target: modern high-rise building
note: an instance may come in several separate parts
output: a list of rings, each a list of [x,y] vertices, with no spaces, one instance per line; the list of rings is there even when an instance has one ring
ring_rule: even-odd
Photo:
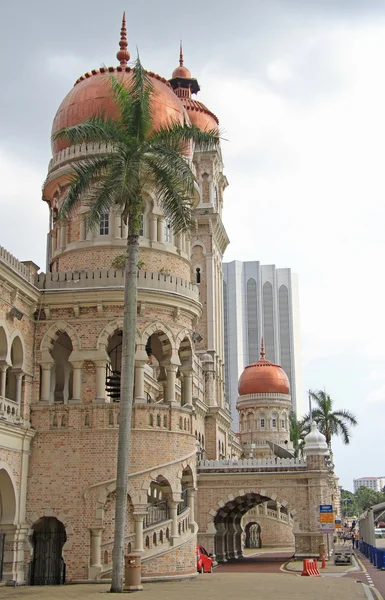
[[[242,262],[234,261],[223,265],[224,289],[225,369],[227,398],[231,406],[233,421],[233,429],[237,429],[238,417],[236,406],[238,395],[238,379],[246,366],[258,360],[261,341],[263,336],[265,345],[266,359],[282,366],[289,379],[293,409],[300,415],[303,413],[303,399],[300,354],[299,309],[297,277],[287,268],[276,269],[275,265],[262,265],[257,261]]]
[[[385,485],[385,476],[379,477],[375,477],[366,477],[358,478],[353,480],[354,492],[355,492],[361,487],[366,487],[371,489],[377,492],[381,492]]]

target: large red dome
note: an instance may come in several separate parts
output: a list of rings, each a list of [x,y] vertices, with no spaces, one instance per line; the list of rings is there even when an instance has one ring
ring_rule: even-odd
[[[114,118],[118,118],[118,111],[113,99],[110,78],[111,73],[128,88],[132,80],[133,70],[126,66],[115,67],[97,69],[87,73],[78,79],[73,88],[67,95],[61,104],[54,119],[52,130],[52,136],[62,128],[78,124],[97,114],[102,114]],[[185,121],[190,122],[188,115],[181,101],[175,94],[169,82],[154,73],[148,72],[153,88],[152,107],[153,115],[153,129],[155,130],[175,122],[183,124]],[[69,145],[65,140],[52,141],[52,150],[54,154]]]
[[[272,393],[290,395],[290,384],[287,376],[281,367],[265,359],[264,347],[262,345],[261,359],[245,368],[239,380],[238,387],[239,396],[254,394],[263,394]]]

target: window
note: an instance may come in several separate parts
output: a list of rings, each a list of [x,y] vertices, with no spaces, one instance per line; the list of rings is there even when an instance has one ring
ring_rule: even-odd
[[[169,221],[165,220],[164,223],[164,241],[167,243],[171,243],[171,226]]]
[[[260,423],[261,428],[264,428],[265,426],[265,419],[263,418],[261,418]]]
[[[272,427],[275,428],[277,427],[277,421],[274,417],[272,420]]]
[[[281,428],[284,429],[285,427],[285,421],[283,418],[281,421]]]
[[[100,215],[100,235],[108,235],[109,233],[109,212],[105,212]]]
[[[198,266],[196,269],[196,283],[199,284],[201,283],[201,270]]]

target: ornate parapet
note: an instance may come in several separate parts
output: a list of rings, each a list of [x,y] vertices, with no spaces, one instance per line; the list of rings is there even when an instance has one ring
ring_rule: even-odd
[[[109,288],[124,288],[124,274],[123,270],[107,269],[101,270],[84,270],[64,272],[40,273],[36,278],[36,286],[41,290],[73,290]],[[147,291],[151,290],[168,292],[186,296],[198,302],[199,302],[199,290],[197,286],[187,280],[172,274],[168,274],[143,270],[138,270],[138,288],[143,289]]]

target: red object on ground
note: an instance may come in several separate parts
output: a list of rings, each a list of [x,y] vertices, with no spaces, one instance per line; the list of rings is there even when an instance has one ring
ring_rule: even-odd
[[[325,552],[322,552],[321,557],[322,559],[321,568],[324,569],[326,568],[326,565]]]
[[[213,560],[207,551],[203,546],[197,546],[197,571],[201,573],[212,573],[213,569]]]
[[[304,576],[321,576],[318,568],[318,564],[316,559],[304,559],[303,562],[303,570],[301,575]]]

